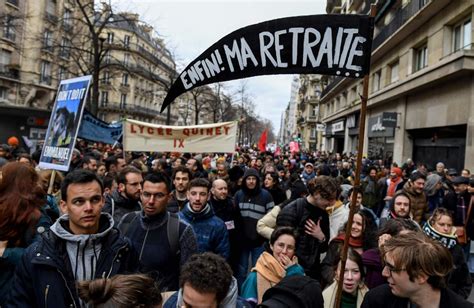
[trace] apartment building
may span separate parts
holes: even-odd
[[[372,158],[392,160],[402,164],[408,157],[433,167],[439,161],[443,161],[447,166],[457,168],[474,168],[474,148],[472,143],[474,130],[474,51],[472,41],[473,33],[472,20],[474,16],[474,6],[471,0],[398,0],[394,1],[378,1],[372,52],[364,154]],[[328,83],[321,96],[322,118],[327,127],[324,134],[323,149],[336,152],[353,152],[357,150],[360,102],[359,96],[362,92],[362,80],[356,79],[327,77]],[[356,12],[368,13],[368,1],[328,1],[327,12],[352,12],[354,4],[358,5]]]

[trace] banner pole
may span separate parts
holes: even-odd
[[[53,169],[50,177],[49,185],[47,193],[49,195],[51,195],[53,190],[56,173],[56,170]]]
[[[356,171],[354,184],[350,207],[349,215],[345,231],[344,245],[342,251],[340,252],[341,262],[339,277],[336,277],[337,281],[337,287],[335,303],[334,307],[339,308],[341,304],[342,294],[342,289],[349,245],[349,239],[352,227],[353,219],[356,209],[357,196],[360,191],[360,177],[362,166],[362,159],[365,135],[365,128],[367,108],[369,77],[370,71],[364,76],[363,83],[363,93],[361,97],[361,107],[360,118],[359,133],[358,148],[356,164]],[[376,10],[376,6],[371,4],[370,16],[375,18]]]

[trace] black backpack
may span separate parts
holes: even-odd
[[[294,307],[303,308],[324,308],[324,302],[320,285],[317,281],[307,276],[301,276],[297,275],[295,276],[287,276],[274,286],[266,291],[263,296],[262,303],[257,306],[259,308],[296,308]]]
[[[168,212],[167,228],[167,232],[168,242],[170,246],[172,254],[176,255],[180,254],[179,245],[179,228],[180,220],[178,214],[174,213]],[[120,223],[119,228],[122,233],[122,235],[126,236],[131,224],[140,216],[141,211],[136,211],[126,214]]]

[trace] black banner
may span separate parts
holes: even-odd
[[[393,128],[397,127],[397,113],[395,112],[383,112],[382,117],[382,125],[385,127],[389,127]]]
[[[366,15],[310,15],[276,19],[238,29],[223,38],[209,48],[187,66],[171,87],[162,105],[161,112],[181,94],[194,88],[211,83],[238,79],[252,76],[278,74],[320,74],[333,75],[356,78],[361,78],[369,72],[371,50],[373,30],[373,18]]]

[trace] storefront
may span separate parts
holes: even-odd
[[[344,151],[344,139],[345,135],[344,133],[345,131],[344,120],[339,120],[335,122],[334,122],[329,126],[331,130],[333,139],[334,139],[333,148],[333,152],[336,153],[343,153]]]
[[[393,158],[395,129],[397,121],[397,113],[385,112],[379,115],[368,119],[368,130],[367,134],[368,138],[368,159],[383,159],[386,165],[392,162]]]
[[[348,138],[347,137],[346,152],[355,153],[357,152],[358,146],[359,127],[360,117],[358,111],[357,113],[352,114],[347,117],[346,125]]]

